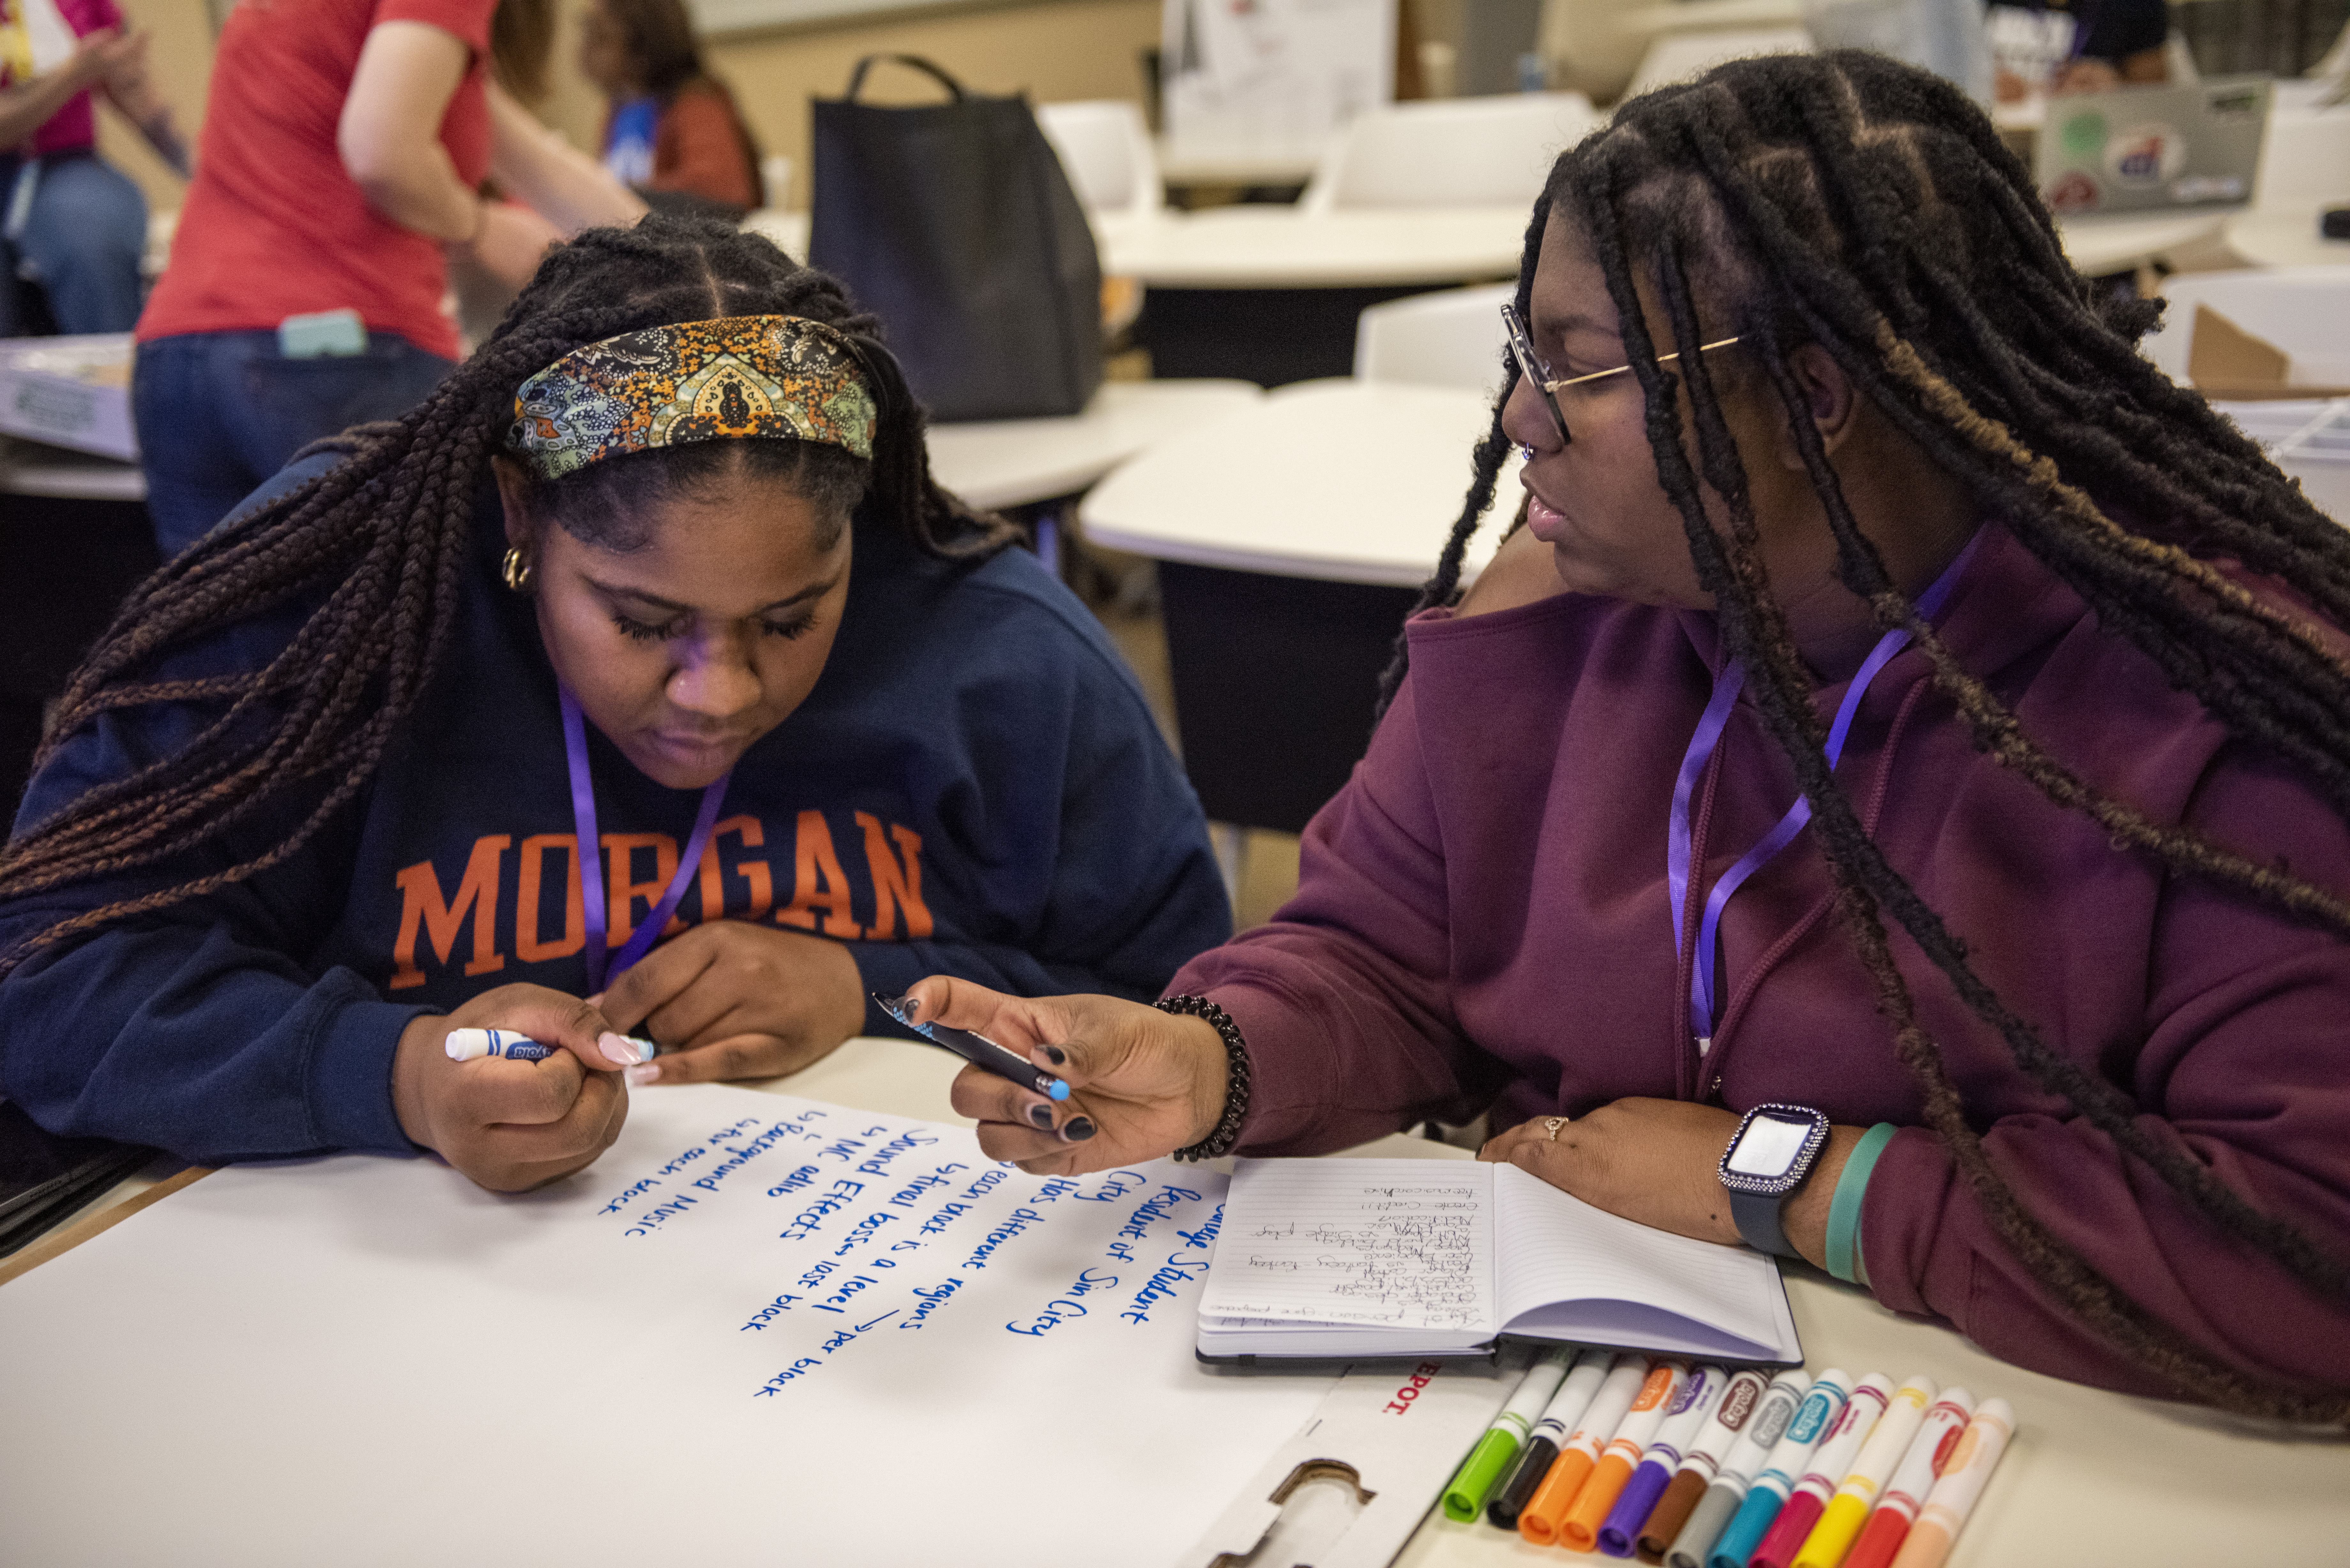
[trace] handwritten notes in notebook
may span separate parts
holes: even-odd
[[[585,1173],[517,1199],[487,1194],[434,1160],[354,1157],[218,1172],[0,1290],[0,1341],[41,1352],[0,1357],[0,1557],[51,1564],[232,1561],[253,1567],[335,1562],[644,1564],[680,1562],[1044,1565],[1169,1563],[1316,1406],[1327,1379],[1222,1379],[1193,1360],[1194,1315],[1226,1179],[1163,1161],[1075,1179],[1037,1178],[986,1158],[967,1129],[715,1085],[637,1092],[619,1143]],[[169,1462],[122,1468],[124,1433]]]
[[[1200,1351],[1208,1356],[1327,1356],[1456,1352],[1504,1333],[1750,1361],[1801,1362],[1801,1350],[1775,1266],[1762,1254],[1664,1232],[1597,1210],[1512,1166],[1465,1162],[1365,1160],[1243,1160],[1237,1167],[1223,1220],[1224,1235],[1200,1305]]]
[[[1250,1162],[1249,1220],[1223,1241],[1201,1312],[1210,1316],[1356,1324],[1409,1329],[1488,1330],[1494,1318],[1492,1171],[1482,1167],[1361,1160]]]

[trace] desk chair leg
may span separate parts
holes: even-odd
[[[1230,898],[1237,910],[1246,868],[1248,848],[1247,829],[1236,825],[1211,821],[1208,826],[1211,846]]]

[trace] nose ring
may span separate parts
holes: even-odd
[[[1530,443],[1519,443],[1517,450],[1523,461],[1529,463],[1534,461],[1535,454]]]

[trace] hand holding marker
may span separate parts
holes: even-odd
[[[911,999],[906,996],[889,997],[873,993],[873,1001],[899,1023],[930,1041],[949,1049],[982,1069],[1055,1101],[1066,1101],[1070,1093],[1068,1084],[1036,1067],[1010,1050],[977,1033],[941,1023],[915,1022]]]

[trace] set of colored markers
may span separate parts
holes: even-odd
[[[1683,1568],[1939,1568],[2014,1429],[2010,1406],[1914,1376],[1897,1388],[1885,1376],[1765,1374],[1595,1349],[1558,1349],[1535,1363],[1444,1491],[1446,1516],[1466,1523],[1483,1510],[1495,1526],[1516,1529],[1530,1542]]]

